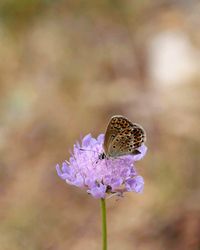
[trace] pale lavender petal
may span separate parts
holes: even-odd
[[[90,144],[90,148],[96,145],[97,145],[97,140],[95,138],[91,138]]]
[[[70,165],[74,166],[72,165],[76,164],[76,158],[75,160],[74,156],[71,156],[69,159]]]
[[[121,172],[121,176],[125,178],[128,176],[130,176],[131,170],[130,166],[129,168],[124,168]]]
[[[103,183],[106,185],[109,185],[111,181],[112,177],[111,175],[105,175],[103,179]]]
[[[85,185],[86,185],[90,188],[97,186],[96,185],[96,180],[95,179],[87,178],[85,180]]]
[[[58,176],[65,180],[68,176],[68,174],[63,173],[60,168],[59,164],[57,164],[56,167],[56,169]]]
[[[137,161],[142,159],[145,155],[147,151],[147,147],[143,144],[140,148],[137,149],[140,151],[140,154],[134,155],[134,161]]]
[[[85,136],[82,141],[82,147],[84,148],[89,146],[90,144],[90,142],[92,138],[91,134],[89,134]]]
[[[96,186],[92,188],[89,190],[88,189],[88,193],[90,193],[93,197],[98,198],[105,198],[106,192],[106,186],[102,184],[98,185],[100,186]]]
[[[64,173],[68,173],[69,169],[69,165],[65,162],[63,162],[62,165],[62,172]]]
[[[74,176],[75,172],[73,168],[69,167],[65,162],[62,164],[62,171],[60,168],[59,164],[56,165],[56,168],[58,176],[65,180],[68,179],[74,178]]]
[[[99,144],[103,144],[104,140],[104,136],[105,138],[104,134],[100,134],[97,138],[97,140]]]
[[[132,161],[134,161],[134,156],[136,155],[124,155],[126,156],[122,156],[123,160],[127,162]]]
[[[80,143],[77,141],[75,144],[78,149],[80,149]]]
[[[82,174],[77,174],[75,180],[73,182],[74,185],[78,187],[83,187],[84,185],[84,178],[80,175]]]
[[[74,151],[74,155],[75,155],[79,154],[80,150],[80,146],[77,145],[79,144],[75,144],[74,146],[74,150],[72,151]]]
[[[133,166],[130,170],[130,177],[136,176],[137,174],[137,172],[135,168]]]
[[[112,178],[111,182],[110,182],[109,186],[111,186],[113,190],[121,186],[123,182],[123,179],[121,178]]]
[[[126,187],[127,191],[134,191],[139,193],[143,191],[144,185],[144,181],[142,177],[140,176],[136,176],[135,178],[131,178],[127,180],[125,184],[126,184]]]

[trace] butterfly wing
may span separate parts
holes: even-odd
[[[145,140],[145,132],[143,128],[139,125],[137,124],[133,124],[126,118],[122,116],[116,116],[112,117],[108,125],[108,127],[105,135],[104,146],[105,154],[109,157],[114,157],[131,154],[138,154],[140,153],[137,149],[142,145]]]
[[[109,148],[109,147],[112,143],[113,141],[119,133],[120,131],[117,125],[119,122],[122,117],[123,119],[123,116],[115,116],[111,117],[110,121],[109,121],[105,135],[104,142],[104,151],[106,155],[107,155]]]

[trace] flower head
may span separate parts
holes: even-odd
[[[86,188],[88,193],[97,198],[105,198],[107,192],[109,193],[121,195],[125,192],[129,192],[133,191],[138,192],[142,192],[144,185],[144,181],[142,177],[138,175],[135,168],[134,163],[139,160],[146,154],[147,148],[144,144],[139,148],[140,154],[136,155],[131,155],[121,156],[116,158],[100,159],[100,155],[104,152],[103,151],[104,134],[100,134],[96,139],[91,136],[91,134],[87,134],[82,140],[81,144],[77,143],[74,146],[73,153],[69,159],[69,161],[63,162],[61,167],[57,164],[56,168],[59,176],[69,184],[82,188]]]

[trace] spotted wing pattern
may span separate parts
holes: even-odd
[[[142,145],[145,140],[145,132],[143,128],[139,125],[138,124],[134,124],[131,122],[126,118],[122,116],[113,116],[110,121],[107,128],[105,136],[104,144],[104,148],[105,154],[108,157],[114,157],[131,154],[138,154],[140,153],[137,149]]]

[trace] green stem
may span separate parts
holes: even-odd
[[[102,218],[102,250],[107,250],[107,231],[106,216],[106,203],[105,199],[102,198],[101,200],[101,204]]]

